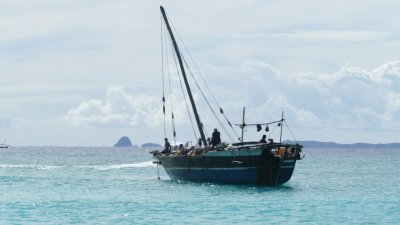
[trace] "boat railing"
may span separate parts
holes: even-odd
[[[229,146],[225,148],[217,149],[213,149],[209,146],[205,147],[199,147],[193,146],[187,150],[187,154],[179,154],[175,148],[168,154],[166,156],[174,157],[185,156],[200,156],[208,152],[217,151],[235,151],[237,150],[242,151],[246,151],[255,149],[260,148],[269,151],[273,156],[282,158],[293,157],[300,159],[300,155],[302,146],[298,144],[276,143],[269,143],[247,142],[241,143],[234,143]],[[156,151],[151,152],[154,156],[161,155],[161,151]]]
[[[258,144],[258,142],[252,141],[250,142],[244,142],[232,143],[233,146],[238,146],[253,145]]]
[[[239,143],[234,145],[233,150],[249,150],[258,148],[262,148],[269,151],[272,155],[279,157],[294,157],[299,158],[301,152],[302,146],[298,144],[275,143],[267,143],[247,142],[242,142],[244,143]]]

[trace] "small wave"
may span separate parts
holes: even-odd
[[[152,167],[156,167],[156,165],[154,165],[152,161],[147,161],[145,162],[134,163],[128,164],[122,164],[102,165],[93,165],[77,166],[72,166],[75,168],[96,169],[99,170],[111,170],[129,168],[141,168]],[[57,169],[62,167],[64,166],[43,165],[31,165],[27,164],[27,165],[18,164],[16,165],[0,164],[0,169],[29,169],[46,170]]]
[[[116,169],[133,168],[140,168],[151,167],[155,167],[155,165],[151,162],[153,161],[146,161],[148,162],[143,162],[128,164],[119,164],[111,165],[97,166],[94,168],[101,170],[111,170]]]
[[[100,170],[112,170],[116,169],[133,168],[140,168],[151,167],[155,167],[155,166],[152,161],[145,161],[147,162],[143,162],[128,164],[120,164],[106,165],[102,165],[84,166],[75,166],[78,168],[92,168]]]
[[[31,169],[45,170],[54,169],[60,168],[60,166],[44,165],[0,165],[0,168],[5,169],[14,168]]]

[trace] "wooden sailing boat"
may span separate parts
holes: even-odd
[[[172,31],[163,7],[160,6],[161,14],[166,26],[176,55],[187,92],[200,136],[199,142],[199,146],[193,147],[189,153],[185,155],[178,154],[175,152],[163,154],[159,151],[152,152],[155,159],[154,164],[162,165],[169,176],[173,180],[181,180],[197,182],[227,183],[234,184],[243,184],[278,185],[282,184],[290,180],[295,167],[296,161],[301,159],[300,154],[303,146],[296,144],[286,144],[281,142],[282,132],[282,128],[285,122],[283,112],[280,120],[267,123],[253,124],[246,124],[244,116],[246,111],[243,108],[243,120],[241,124],[238,124],[242,130],[242,135],[240,142],[216,147],[211,147],[206,138],[205,134],[187,78],[181,54]],[[281,127],[280,143],[275,143],[243,142],[243,132],[246,126],[257,126],[258,130],[262,125],[267,126],[275,124]],[[163,96],[164,106],[164,116],[165,114],[165,99]],[[223,113],[222,109],[219,110]]]

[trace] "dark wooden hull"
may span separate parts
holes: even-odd
[[[293,156],[288,156],[272,155],[269,150],[260,148],[251,150],[229,150],[196,156],[174,156],[156,155],[158,162],[162,165],[169,176],[173,180],[182,180],[196,182],[227,183],[230,184],[252,184],[273,186],[282,184],[289,181],[293,173],[296,163],[297,157]]]

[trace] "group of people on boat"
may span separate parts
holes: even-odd
[[[209,137],[208,139],[208,143],[212,151],[213,150],[214,150],[217,145],[221,144],[221,138],[220,133],[217,128],[215,128],[212,134],[211,140]],[[192,153],[194,149],[193,147],[189,149],[182,144],[181,144],[177,147],[176,152],[176,154],[179,155],[190,155],[191,151]],[[169,155],[168,154],[172,153],[172,147],[169,141],[168,142],[168,138],[165,138],[164,141],[165,141],[164,146],[164,150],[160,152],[163,154]],[[198,141],[198,147],[202,147],[202,140],[201,137]]]
[[[187,143],[185,147],[183,144],[178,144],[180,145],[175,147],[176,153],[178,155],[187,155],[190,149],[188,148],[187,147]],[[164,150],[160,153],[164,154],[168,155],[168,154],[172,153],[172,147],[169,141],[168,142],[168,138],[166,138],[164,139],[165,143],[164,146]]]
[[[188,145],[188,143],[184,144],[186,145],[180,144],[178,145],[180,146],[175,146],[174,151],[175,149],[174,155],[181,156],[192,156],[202,154],[200,153],[204,150],[200,148],[196,148],[193,146],[189,148]],[[161,153],[162,154],[168,155],[172,153],[172,148],[173,148],[167,138],[163,139],[165,140],[164,149]]]
[[[221,134],[218,130],[216,127],[213,132],[211,138],[212,139],[208,138],[208,142],[210,147],[210,150],[214,150],[217,145],[221,144]],[[180,144],[176,149],[176,155],[191,155],[194,149],[193,147],[189,149],[182,144]],[[164,149],[161,153],[162,154],[168,155],[172,153],[172,147],[170,142],[169,144],[168,138],[165,138]],[[271,138],[269,138],[267,142],[267,135],[264,134],[258,144],[271,144],[275,141]],[[202,140],[201,137],[198,141],[198,147],[202,147]]]
[[[175,146],[175,154],[178,155],[190,155],[190,156],[198,153],[202,146],[202,138],[199,138],[197,148],[194,147],[188,148],[187,143],[185,147],[183,144],[179,144],[179,146]],[[221,138],[220,133],[216,127],[212,133],[212,137],[207,139],[209,148],[207,149],[210,150],[215,150],[215,147],[221,144]],[[173,148],[168,140],[168,138],[165,138],[164,149],[159,153],[163,154],[168,155],[172,153]],[[258,143],[259,144],[272,144],[274,143],[272,137],[267,140],[267,136],[263,135],[261,139]]]

